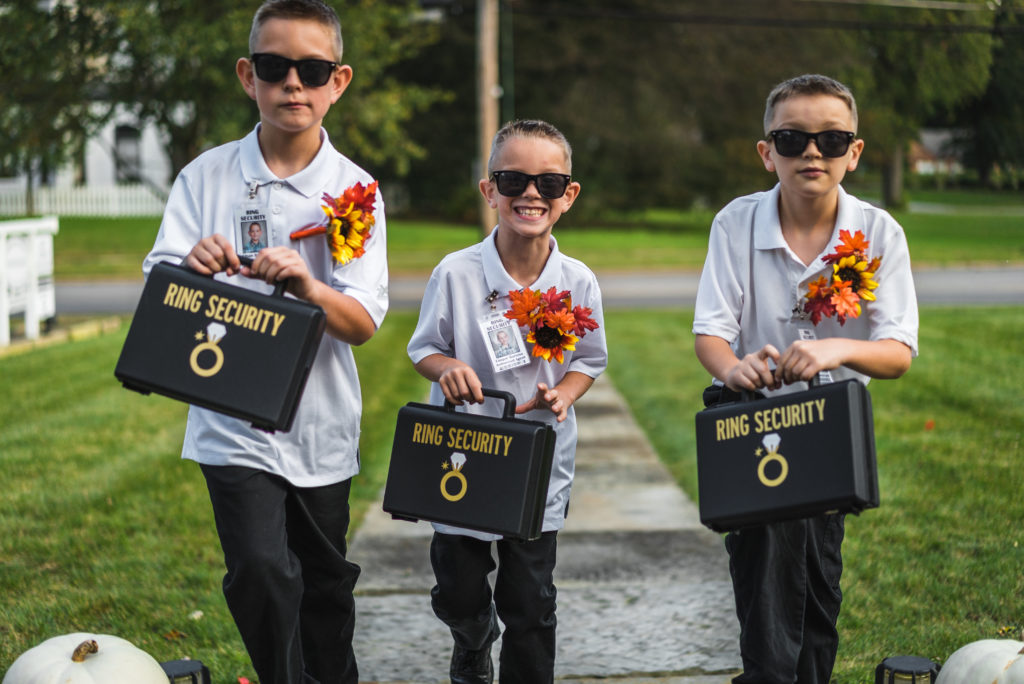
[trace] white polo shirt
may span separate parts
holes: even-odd
[[[228,238],[240,253],[244,244],[238,217],[239,208],[259,207],[268,246],[284,245],[300,251],[315,278],[356,299],[379,327],[388,308],[388,281],[384,208],[381,196],[377,194],[374,215],[376,220],[364,255],[342,266],[333,262],[325,236],[315,236],[292,242],[289,232],[324,218],[321,198],[324,192],[337,196],[354,183],[372,183],[372,177],[334,149],[325,131],[321,130],[322,144],[317,156],[305,169],[284,180],[275,176],[264,162],[257,138],[258,127],[244,138],[207,151],[183,169],[173,184],[156,242],[143,264],[144,275],[159,261],[180,262],[200,239],[218,232]],[[301,487],[324,486],[352,477],[359,471],[358,455],[361,397],[357,371],[350,345],[325,333],[318,350],[290,431],[269,433],[254,429],[248,422],[194,406],[190,408],[182,456],[205,464],[246,466],[274,473]],[[227,277],[218,273],[217,278],[234,285],[266,293],[272,292],[271,285],[241,276]]]
[[[834,232],[825,250],[806,267],[783,239],[778,208],[780,185],[771,190],[737,198],[720,211],[713,221],[706,260],[697,292],[693,333],[725,338],[740,358],[770,343],[781,352],[800,337],[800,328],[812,331],[817,338],[838,337],[866,340],[895,339],[907,345],[916,357],[918,349],[918,310],[906,238],[900,225],[885,211],[853,197],[839,187],[839,206]],[[835,317],[823,319],[815,326],[808,320],[794,320],[793,307],[803,305],[808,283],[832,272],[832,267],[821,260],[836,249],[840,229],[854,233],[860,229],[870,242],[867,257],[882,257],[874,280],[878,282],[875,301],[861,301],[862,313],[858,318],[848,318],[842,326]],[[834,381],[855,377],[867,384],[869,377],[843,367],[832,371]],[[804,389],[798,383],[765,394],[787,393]],[[753,230],[753,266],[751,270],[751,230]]]
[[[494,371],[487,342],[478,321],[493,313],[510,309],[508,291],[523,289],[505,270],[495,246],[496,229],[482,242],[446,256],[434,270],[425,289],[417,327],[408,345],[408,353],[414,364],[435,352],[457,358],[473,368],[484,387],[511,392],[520,404],[535,396],[538,382],[554,387],[568,371],[577,371],[595,378],[607,367],[607,356],[601,295],[596,277],[584,263],[560,253],[555,238],[551,237],[551,252],[541,275],[529,288],[546,291],[553,286],[571,292],[573,304],[593,309],[592,318],[600,325],[579,340],[574,351],[565,351],[563,364],[531,356],[530,364],[499,372]],[[563,528],[573,476],[577,431],[574,407],[570,407],[565,421],[558,423],[550,410],[535,410],[517,417],[550,423],[555,430],[556,442],[542,530],[551,531]],[[500,417],[502,406],[498,400],[487,398],[483,404],[466,404],[458,409],[475,414]],[[436,530],[491,540],[501,538],[495,535],[435,524]],[[439,383],[431,385],[430,402],[439,405],[445,402]],[[491,292],[499,293],[493,302],[488,301]]]

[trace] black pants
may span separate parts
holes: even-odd
[[[842,572],[841,546],[844,535],[844,515],[838,514],[773,524],[730,533],[726,539],[738,618],[741,628],[740,644],[744,673],[731,681],[737,684],[825,684],[829,683],[838,647],[837,621],[841,603],[840,577]]]
[[[494,641],[500,635],[495,610],[505,626],[500,653],[499,680],[504,684],[541,684],[553,682],[555,653],[556,593],[553,578],[556,556],[556,532],[545,532],[539,539],[530,541],[501,540],[495,543],[498,557],[497,566],[492,556],[491,543],[464,536],[434,533],[429,554],[437,583],[431,592],[433,611],[450,628],[456,643],[466,649],[477,650]],[[493,594],[487,576],[496,566],[497,572]]]
[[[346,560],[346,535],[349,523],[348,499],[351,480],[323,487],[300,488],[263,471],[243,467],[203,465],[227,569],[223,584],[224,594],[261,684],[357,683],[358,676],[352,645],[355,616],[353,589],[361,569]]]

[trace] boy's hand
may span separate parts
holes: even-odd
[[[258,252],[251,265],[241,267],[241,274],[248,277],[263,280],[272,285],[287,279],[287,290],[298,298],[308,301],[313,300],[318,281],[312,275],[305,261],[297,251],[287,247],[279,246],[264,248]]]
[[[799,340],[791,344],[782,354],[775,370],[775,377],[780,382],[788,384],[803,381],[810,381],[819,371],[838,367],[840,361],[831,357],[830,349],[833,345],[827,344],[832,338],[828,338],[821,340]]]
[[[556,387],[549,389],[545,383],[537,383],[538,390],[535,396],[528,401],[516,407],[515,414],[521,414],[532,410],[541,409],[547,409],[553,412],[556,416],[557,422],[563,422],[567,417],[567,412],[571,403],[563,398]]]
[[[220,272],[224,272],[228,275],[234,275],[241,272],[241,265],[233,246],[227,238],[219,234],[214,234],[200,240],[185,257],[184,264],[201,275],[213,275]]]
[[[471,403],[482,403],[484,399],[481,382],[473,369],[465,363],[453,359],[441,373],[437,380],[446,399],[454,405],[461,406],[464,401]]]
[[[728,387],[736,391],[747,390],[755,390],[763,388],[777,389],[781,386],[781,382],[775,375],[768,362],[770,360],[779,365],[780,354],[774,346],[767,344],[757,352],[746,355],[736,364],[731,368],[723,380]]]

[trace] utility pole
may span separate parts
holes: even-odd
[[[498,47],[499,25],[499,0],[477,0],[477,87],[478,109],[478,158],[481,170],[481,177],[486,175],[486,166],[490,151],[491,142],[498,128],[499,108],[499,100],[501,93],[498,69],[499,51]],[[497,220],[496,211],[490,207],[486,199],[480,196],[480,214],[481,228],[484,235],[489,234]]]

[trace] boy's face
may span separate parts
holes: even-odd
[[[800,156],[788,157],[779,154],[773,141],[767,139],[758,142],[757,149],[767,170],[776,173],[783,188],[808,197],[819,197],[833,192],[847,173],[856,169],[863,147],[863,140],[855,139],[842,157],[824,157],[815,142],[810,140]],[[789,98],[777,104],[770,130],[792,129],[809,133],[818,133],[824,131],[855,131],[852,114],[846,103],[838,97],[821,94],[817,95],[800,95]]]
[[[570,182],[563,196],[555,199],[546,199],[539,194],[535,182],[530,182],[519,196],[511,197],[500,194],[493,179],[480,180],[480,189],[492,208],[496,208],[498,212],[499,230],[505,230],[524,238],[546,237],[562,214],[568,211],[581,189],[579,182]],[[505,141],[494,161],[494,170],[515,171],[530,175],[546,173],[569,174],[564,148],[560,144],[546,138],[514,136]]]
[[[257,102],[265,132],[272,135],[276,133],[295,134],[314,129],[318,132],[323,119],[332,104],[338,100],[351,80],[352,70],[348,65],[339,65],[324,86],[308,86],[301,81],[295,67],[290,68],[284,79],[277,82],[268,82],[256,77],[251,59],[241,57],[236,64],[236,71],[246,93]],[[294,60],[309,59],[336,61],[330,29],[314,20],[271,18],[262,25],[256,43],[256,52],[273,54]]]

